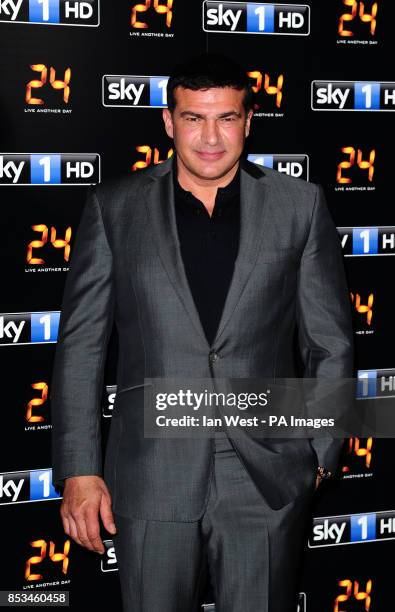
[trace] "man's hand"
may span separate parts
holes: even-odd
[[[100,527],[98,518],[99,512],[105,528],[111,533],[116,534],[116,528],[111,507],[111,496],[103,479],[95,474],[87,476],[74,476],[66,479],[63,494],[63,498],[60,510],[65,533],[72,537],[76,542],[90,550],[103,554],[106,550],[100,537]]]
[[[322,479],[321,478],[318,474],[316,478],[315,490],[317,490],[318,487]]]

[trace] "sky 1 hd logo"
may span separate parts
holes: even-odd
[[[60,497],[52,485],[52,469],[47,468],[4,473],[0,473],[0,505],[6,505],[20,503],[43,501],[51,499],[57,499]]]
[[[309,180],[309,157],[305,154],[266,154],[263,153],[259,154],[248,154],[248,160],[260,166],[274,169],[279,172],[298,178],[301,178],[305,180]]]
[[[105,552],[101,559],[101,571],[105,573],[112,571],[118,571],[118,567],[114,544],[112,539],[103,539],[103,543],[105,550]]]
[[[342,250],[345,257],[369,256],[391,256],[395,255],[395,226],[389,226],[371,227],[339,227],[337,228],[341,241]]]
[[[395,82],[353,81],[326,81],[314,80],[311,84],[311,109],[314,111],[386,111],[395,111]]]
[[[358,380],[357,385],[357,400],[372,399],[383,399],[395,397],[395,369],[390,368],[387,369],[358,370],[357,376]]]
[[[0,0],[0,21],[12,23],[77,26],[93,27],[97,27],[100,23],[99,0]]]
[[[21,185],[48,186],[58,185],[71,186],[92,185],[100,182],[100,155],[95,153],[0,153],[0,186],[17,186]]]
[[[300,593],[299,594],[299,598],[297,607],[296,612],[307,612],[306,601],[306,593],[302,592]]]
[[[112,417],[115,399],[116,398],[117,386],[115,385],[106,385],[103,395],[102,406],[102,417],[107,418]]]
[[[44,344],[57,342],[58,331],[60,315],[60,311],[42,312],[10,313],[6,313],[0,314],[0,346],[9,346],[35,344]]]
[[[317,517],[313,519],[313,523],[312,534],[309,538],[308,543],[309,548],[314,548],[379,541],[395,539],[395,510],[359,514],[343,515],[324,517]]]
[[[289,35],[308,36],[310,31],[310,7],[306,5],[292,4],[280,4],[237,2],[223,2],[206,0],[203,4],[203,30],[207,32],[248,34],[277,35],[285,34]]]
[[[158,108],[162,108],[167,106],[167,91],[166,91],[168,76],[104,75],[102,79],[102,104],[106,107]]]

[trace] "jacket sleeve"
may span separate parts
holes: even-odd
[[[105,231],[102,214],[95,187],[90,186],[76,234],[64,289],[50,391],[52,419],[52,482],[56,489],[63,486],[65,477],[77,475],[102,475],[101,438],[101,402],[104,365],[108,340],[112,329],[114,306],[113,275],[112,255]]]
[[[316,185],[317,188],[309,233],[302,256],[299,270],[296,301],[296,311],[299,345],[304,367],[303,377],[314,379],[330,379],[339,381],[353,378],[354,352],[351,304],[346,279],[340,242],[336,228],[328,210],[322,185]],[[341,450],[344,442],[344,438],[335,438],[325,432],[325,436],[313,438],[312,443],[318,458],[318,465],[333,471],[337,468]],[[346,383],[341,410],[347,410],[353,400],[350,394],[351,385]],[[314,401],[312,410],[314,414]]]

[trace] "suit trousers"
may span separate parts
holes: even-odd
[[[114,514],[117,531],[113,540],[118,566],[124,612],[201,612],[206,582],[210,578],[214,595],[216,612],[296,612],[298,600],[298,576],[304,544],[310,524],[310,507],[315,487],[278,510],[272,510],[254,484],[224,432],[217,432],[215,439],[215,464],[207,505],[203,516],[196,522],[173,522],[133,519]]]

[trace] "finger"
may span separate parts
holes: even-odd
[[[83,546],[89,550],[95,551],[95,549],[91,542],[88,532],[85,516],[80,513],[76,519],[76,525],[78,533],[78,536]]]
[[[68,510],[66,505],[64,501],[63,501],[60,508],[60,514],[63,525],[64,532],[68,535],[70,535],[70,526],[68,518]]]
[[[102,540],[100,536],[100,526],[98,518],[98,513],[96,508],[92,508],[86,510],[86,526],[87,536],[94,550],[102,554],[106,551]]]
[[[108,496],[103,494],[102,497],[100,507],[100,513],[103,524],[106,530],[111,533],[115,534],[117,530],[116,527],[111,507],[111,500]]]
[[[74,519],[70,514],[69,516],[70,530],[70,534],[73,539],[79,544],[82,546],[82,542],[79,539],[78,532],[75,520]]]
[[[64,517],[62,518],[64,531],[67,535],[70,535],[70,523],[68,518],[67,517]]]

